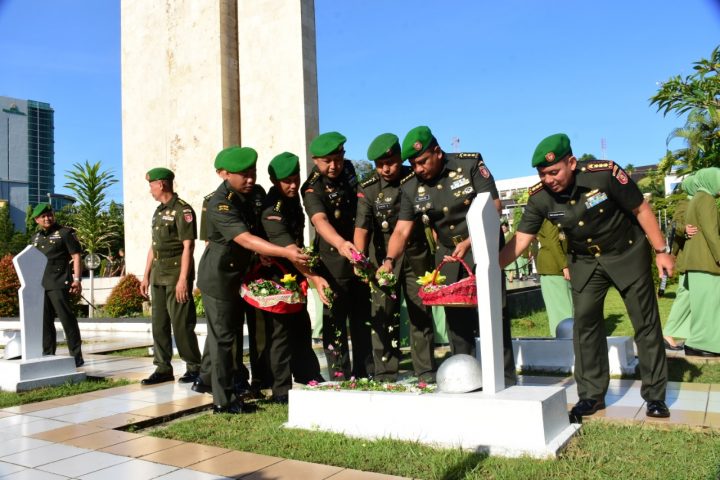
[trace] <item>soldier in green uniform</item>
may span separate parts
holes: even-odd
[[[572,290],[569,282],[570,276],[569,269],[567,265],[567,240],[564,234],[550,220],[545,220],[537,234],[537,238],[540,244],[537,256],[537,270],[540,277],[541,290],[549,321],[549,331],[551,336],[555,337],[558,324],[564,320],[573,317]]]
[[[186,372],[177,380],[182,383],[191,383],[197,378],[200,367],[200,354],[195,330],[196,314],[192,288],[194,277],[194,243],[196,236],[196,214],[190,205],[178,197],[173,188],[174,173],[166,168],[158,167],[147,172],[146,176],[153,199],[160,202],[154,213],[152,221],[152,244],[148,251],[144,275],[140,288],[141,294],[146,298],[151,287],[152,309],[152,329],[154,344],[154,363],[157,369],[147,378],[142,380],[142,385],[150,385],[173,380],[173,368],[171,363],[173,352],[171,335],[174,334],[179,355],[186,364]]]
[[[573,293],[575,371],[579,400],[571,411],[571,418],[576,419],[603,409],[609,382],[608,353],[603,308],[605,298],[610,285],[618,289],[624,301],[634,328],[642,381],[641,394],[647,403],[647,415],[653,417],[668,417],[670,413],[665,401],[667,378],[667,363],[663,346],[659,314],[650,265],[651,259],[649,242],[655,248],[658,271],[672,274],[674,262],[652,211],[637,186],[619,166],[609,161],[595,161],[579,164],[572,153],[569,138],[564,134],[554,134],[542,140],[534,152],[532,164],[538,171],[541,182],[530,188],[530,196],[515,237],[503,249],[500,256],[500,267],[507,265],[528,246],[540,229],[545,218],[551,221],[567,236],[569,247],[568,259]]]
[[[80,255],[82,251],[74,230],[56,223],[52,206],[47,203],[40,203],[33,209],[31,217],[41,227],[32,237],[31,244],[40,250],[48,259],[41,284],[45,290],[43,317],[43,355],[56,355],[56,331],[54,321],[56,315],[60,319],[65,335],[70,355],[74,357],[76,368],[84,364],[81,348],[81,337],[77,319],[71,308],[69,295],[81,293],[81,273],[82,269]],[[72,259],[72,278],[70,267]]]
[[[357,204],[357,180],[353,164],[344,158],[345,137],[338,132],[327,132],[311,141],[310,150],[315,166],[301,189],[305,209],[316,231],[315,246],[322,263],[318,271],[329,283],[334,295],[331,309],[326,304],[323,309],[323,343],[331,379],[353,376],[363,378],[373,374],[374,370],[372,355],[369,323],[370,319],[369,287],[353,274],[352,254],[356,249],[352,242]],[[346,325],[349,318],[352,347],[352,368],[350,360]]]
[[[479,153],[462,153],[451,156],[442,151],[429,127],[419,126],[409,131],[402,143],[402,157],[408,159],[414,171],[401,180],[401,204],[397,224],[388,244],[387,256],[384,260],[381,269],[389,272],[403,250],[418,218],[437,233],[438,243],[434,261],[438,264],[444,260],[451,261],[442,269],[448,283],[454,283],[467,276],[465,269],[456,259],[464,259],[472,269],[474,265],[466,217],[472,201],[478,193],[490,192],[499,214],[501,206],[498,193],[492,176]],[[475,355],[475,339],[478,333],[479,321],[477,309],[469,308],[445,307],[449,341],[452,354],[464,354]],[[510,323],[506,308],[503,312],[503,337],[505,384],[509,386],[516,383],[515,367],[510,332]],[[502,246],[502,233],[499,229],[497,233]]]
[[[306,306],[300,312],[285,314],[263,311],[267,322],[271,324],[270,361],[273,379],[272,392],[274,401],[287,404],[288,392],[292,386],[293,376],[297,383],[305,384],[314,380],[320,382],[325,381],[320,373],[320,365],[312,347],[310,318]],[[304,246],[304,232],[305,218],[299,196],[300,178],[300,165],[298,156],[288,152],[284,152],[273,158],[268,167],[269,175],[273,183],[266,198],[261,216],[262,222],[268,241],[281,247],[291,245]],[[302,266],[298,268],[289,262],[278,260],[282,267],[272,266],[263,270],[269,270],[270,277],[277,281],[287,273],[295,276],[298,285],[305,276],[315,287],[323,301],[328,302],[323,290],[329,285],[322,277],[314,273],[307,267]]]
[[[274,245],[251,233],[250,226],[256,220],[252,218],[254,206],[247,198],[255,186],[257,153],[254,149],[247,147],[234,147],[224,151],[216,159],[216,167],[224,180],[208,203],[207,210],[207,232],[208,244],[201,259],[198,271],[198,286],[202,292],[208,325],[207,343],[210,357],[211,381],[215,413],[243,413],[242,401],[233,390],[234,374],[233,344],[242,333],[242,317],[238,317],[243,303],[239,294],[240,285],[251,261],[253,253],[286,258],[294,263],[307,262],[308,258],[295,244],[284,248]]]
[[[396,286],[391,289],[396,298],[392,298],[389,291],[378,291],[372,294],[372,340],[375,374],[377,380],[396,381],[400,359],[399,336],[400,292],[405,297],[409,318],[411,351],[414,373],[422,381],[434,383],[436,367],[434,355],[434,336],[432,316],[429,308],[423,305],[418,295],[417,278],[433,268],[431,254],[425,235],[424,226],[421,221],[416,220],[406,249],[395,259],[393,272],[397,280]],[[400,208],[400,180],[411,174],[411,167],[402,165],[398,136],[386,132],[375,138],[368,148],[368,158],[375,163],[376,172],[358,187],[358,207],[355,226],[354,245],[366,252],[371,234],[375,260],[379,265],[386,257],[387,243],[396,225]]]

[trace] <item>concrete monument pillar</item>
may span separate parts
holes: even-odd
[[[314,12],[313,0],[241,0],[149,2],[145,0],[122,0],[121,5],[121,29],[123,164],[127,272],[142,275],[150,237],[150,220],[156,204],[150,196],[144,173],[151,168],[163,165],[176,173],[175,187],[180,196],[191,204],[199,216],[203,197],[214,190],[220,182],[213,169],[214,156],[224,147],[237,144],[255,147],[259,151],[258,182],[269,189],[266,168],[271,157],[285,150],[293,151],[305,159],[309,141],[318,131]],[[199,262],[204,247],[199,241],[194,259]]]
[[[13,258],[13,263],[21,284],[18,294],[19,300],[22,360],[28,360],[42,357],[43,320],[44,298],[44,289],[42,285],[42,279],[47,263],[47,257],[33,246],[29,245],[20,253]]]

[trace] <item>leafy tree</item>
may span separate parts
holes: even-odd
[[[29,241],[29,234],[17,231],[16,230],[10,216],[10,210],[8,206],[0,207],[0,256],[8,254],[14,255],[23,250]]]
[[[108,226],[113,229],[115,234],[112,239],[108,253],[117,256],[120,249],[124,248],[124,205],[121,203],[116,203],[115,201],[111,201],[107,210],[104,214]]]
[[[628,173],[627,174],[631,176],[635,171],[636,169],[634,165],[635,164],[629,163],[625,166],[624,170]]]
[[[664,196],[664,175],[658,174],[658,171],[649,171],[647,176],[641,179],[636,183],[642,193],[650,193],[654,197],[660,197]]]
[[[350,160],[355,168],[357,177],[359,182],[361,182],[370,177],[375,170],[373,163],[365,160]]]
[[[74,193],[78,203],[74,208],[75,212],[70,223],[76,231],[79,240],[83,247],[90,253],[100,253],[109,251],[113,241],[118,236],[118,228],[111,217],[103,213],[107,206],[106,195],[108,188],[118,182],[110,171],[100,171],[100,162],[91,165],[87,160],[84,164],[73,164],[73,170],[65,175],[69,181],[64,185]]]
[[[690,111],[684,127],[674,129],[668,137],[667,143],[675,139],[683,139],[686,147],[672,151],[668,150],[666,154],[661,160],[658,166],[658,170],[663,173],[667,173],[676,165],[681,166],[676,174],[681,175],[704,168],[712,166],[720,166],[720,110],[712,109],[705,112],[698,109]]]
[[[582,161],[580,162],[586,161],[597,160],[597,158],[592,154],[585,153],[579,157],[578,161]]]
[[[12,255],[7,254],[0,259],[0,317],[13,317],[18,315],[19,311],[18,289],[20,288],[20,282],[12,262]]]

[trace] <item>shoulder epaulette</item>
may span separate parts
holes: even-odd
[[[207,201],[209,201],[215,193],[215,191],[214,191],[212,192],[211,192],[205,196],[204,195],[204,200]]]
[[[276,212],[280,213],[281,211],[282,203],[282,199],[279,199],[276,203],[273,210]]]
[[[410,174],[401,179],[400,184],[404,184],[405,183],[414,177],[415,177],[415,172],[411,172]]]
[[[542,182],[538,182],[538,183],[532,186],[528,189],[529,195],[533,195],[543,190],[543,184]]]
[[[231,202],[234,196],[234,192],[231,191],[230,190],[226,196],[226,199]]]
[[[462,152],[457,154],[456,158],[461,159],[471,159],[479,161],[483,161],[482,155],[478,152]]]
[[[585,166],[585,170],[591,172],[612,170],[614,165],[614,161],[589,161]]]
[[[307,181],[308,186],[309,185],[312,185],[316,183],[321,176],[321,175],[319,172],[315,171],[309,178]]]
[[[189,204],[183,200],[179,198],[178,199],[178,204],[179,202],[182,206],[186,206]]]
[[[379,176],[375,173],[369,178],[361,183],[360,185],[364,188],[373,184],[379,181]]]

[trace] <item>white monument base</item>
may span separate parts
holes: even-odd
[[[0,390],[15,392],[25,391],[45,386],[53,386],[62,384],[66,382],[78,382],[86,379],[86,373],[76,371],[74,358],[67,356],[47,356],[28,360],[0,360]]]
[[[574,371],[574,355],[572,339],[540,338],[521,338],[513,340],[513,347],[517,370],[532,370],[568,373]],[[607,337],[610,375],[634,374],[639,361],[635,356],[632,337],[625,336]]]
[[[21,339],[22,337],[20,329],[4,329],[0,331],[0,346],[5,346],[11,340],[16,339],[14,338]],[[56,328],[56,343],[65,342],[65,338],[64,331],[60,328]]]
[[[565,390],[558,387],[526,387],[514,386],[494,394],[478,392],[462,394],[432,393],[428,394],[298,389],[289,391],[289,415],[286,427],[336,432],[350,436],[370,439],[385,438],[414,441],[435,446],[465,449],[508,457],[529,456],[537,458],[554,457],[581,426],[569,423]]]

